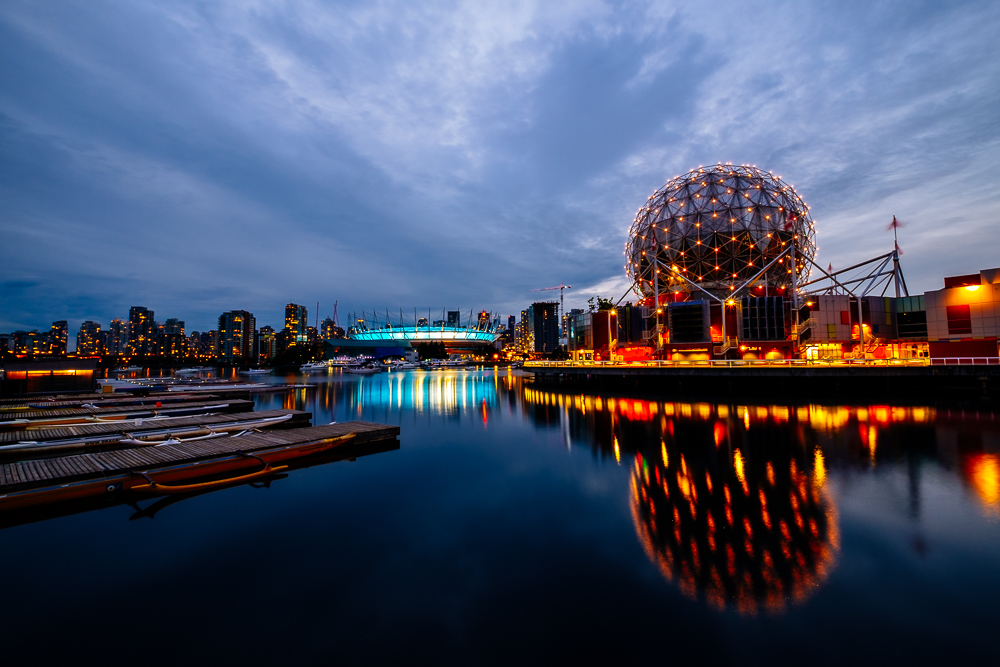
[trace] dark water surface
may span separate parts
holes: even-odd
[[[400,450],[298,470],[264,488],[238,487],[186,499],[148,518],[133,518],[134,507],[116,507],[0,530],[0,630],[7,664],[77,659],[146,664],[343,662],[534,663],[560,661],[864,664],[995,659],[1000,585],[1000,414],[929,407],[717,404],[638,399],[534,387],[522,375],[488,369],[444,372],[409,371],[362,377],[338,373],[308,377],[318,388],[259,397],[258,410],[282,407],[310,410],[315,424],[359,419],[400,425]]]

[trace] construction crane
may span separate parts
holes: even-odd
[[[558,286],[550,287],[531,290],[531,292],[536,292],[556,290],[560,290],[560,321],[561,337],[566,337],[565,324],[564,293],[564,289],[571,289],[571,285],[561,284]]]

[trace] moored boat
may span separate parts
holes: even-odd
[[[323,361],[319,361],[315,362],[311,362],[300,365],[300,370],[304,372],[319,372],[328,370],[330,366],[327,362]]]
[[[364,365],[353,367],[347,367],[345,369],[348,373],[366,375],[376,374],[382,372],[382,368],[373,364],[364,364]]]

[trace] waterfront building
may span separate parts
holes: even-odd
[[[90,357],[101,356],[104,352],[104,347],[105,337],[101,330],[101,325],[96,322],[87,320],[83,322],[79,331],[76,337],[76,353],[78,357]]]
[[[533,351],[542,354],[550,354],[556,351],[559,346],[560,331],[559,320],[559,302],[536,302],[531,305],[532,313],[532,325],[534,342]]]
[[[96,390],[96,371],[97,359],[67,359],[61,360],[5,361],[0,376],[0,396],[6,397],[27,395],[48,392],[92,392]]]
[[[49,353],[53,355],[64,356],[67,350],[68,336],[68,323],[64,320],[52,322],[49,334],[49,342],[50,348]]]
[[[234,310],[222,314],[219,318],[219,355],[226,363],[241,364],[255,363],[257,359],[256,330],[255,319],[253,315],[247,311],[241,310]]]
[[[307,310],[305,306],[290,303],[285,306],[285,329],[290,333],[290,344],[298,344],[307,342]]]
[[[154,311],[138,306],[132,306],[129,312],[128,340],[125,352],[129,355],[144,355],[152,353],[155,345],[155,334],[156,328],[154,316]]]
[[[13,353],[15,349],[14,338],[12,334],[0,334],[0,352],[6,352]]]

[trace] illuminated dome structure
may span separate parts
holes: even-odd
[[[743,614],[780,613],[790,604],[806,600],[828,576],[840,547],[836,510],[826,490],[824,465],[819,452],[814,463],[801,454],[772,456],[755,452],[747,457],[737,448],[724,466],[719,460],[701,461],[663,443],[662,456],[647,458],[638,452],[632,478],[631,507],[637,533],[650,559],[658,565],[665,578],[677,584],[688,598],[701,598],[720,611],[730,607]]]
[[[654,255],[658,260],[660,271],[658,281],[660,289],[690,291],[690,286],[672,271],[678,272],[701,287],[720,296],[730,293],[751,278],[791,244],[795,244],[797,280],[804,281],[810,273],[802,254],[812,259],[816,252],[814,223],[805,204],[790,185],[769,173],[753,167],[717,164],[695,170],[671,180],[653,194],[636,214],[626,247],[626,269],[635,291],[645,299],[654,296]],[[791,266],[787,255],[761,279],[771,287],[788,287],[791,283]]]

